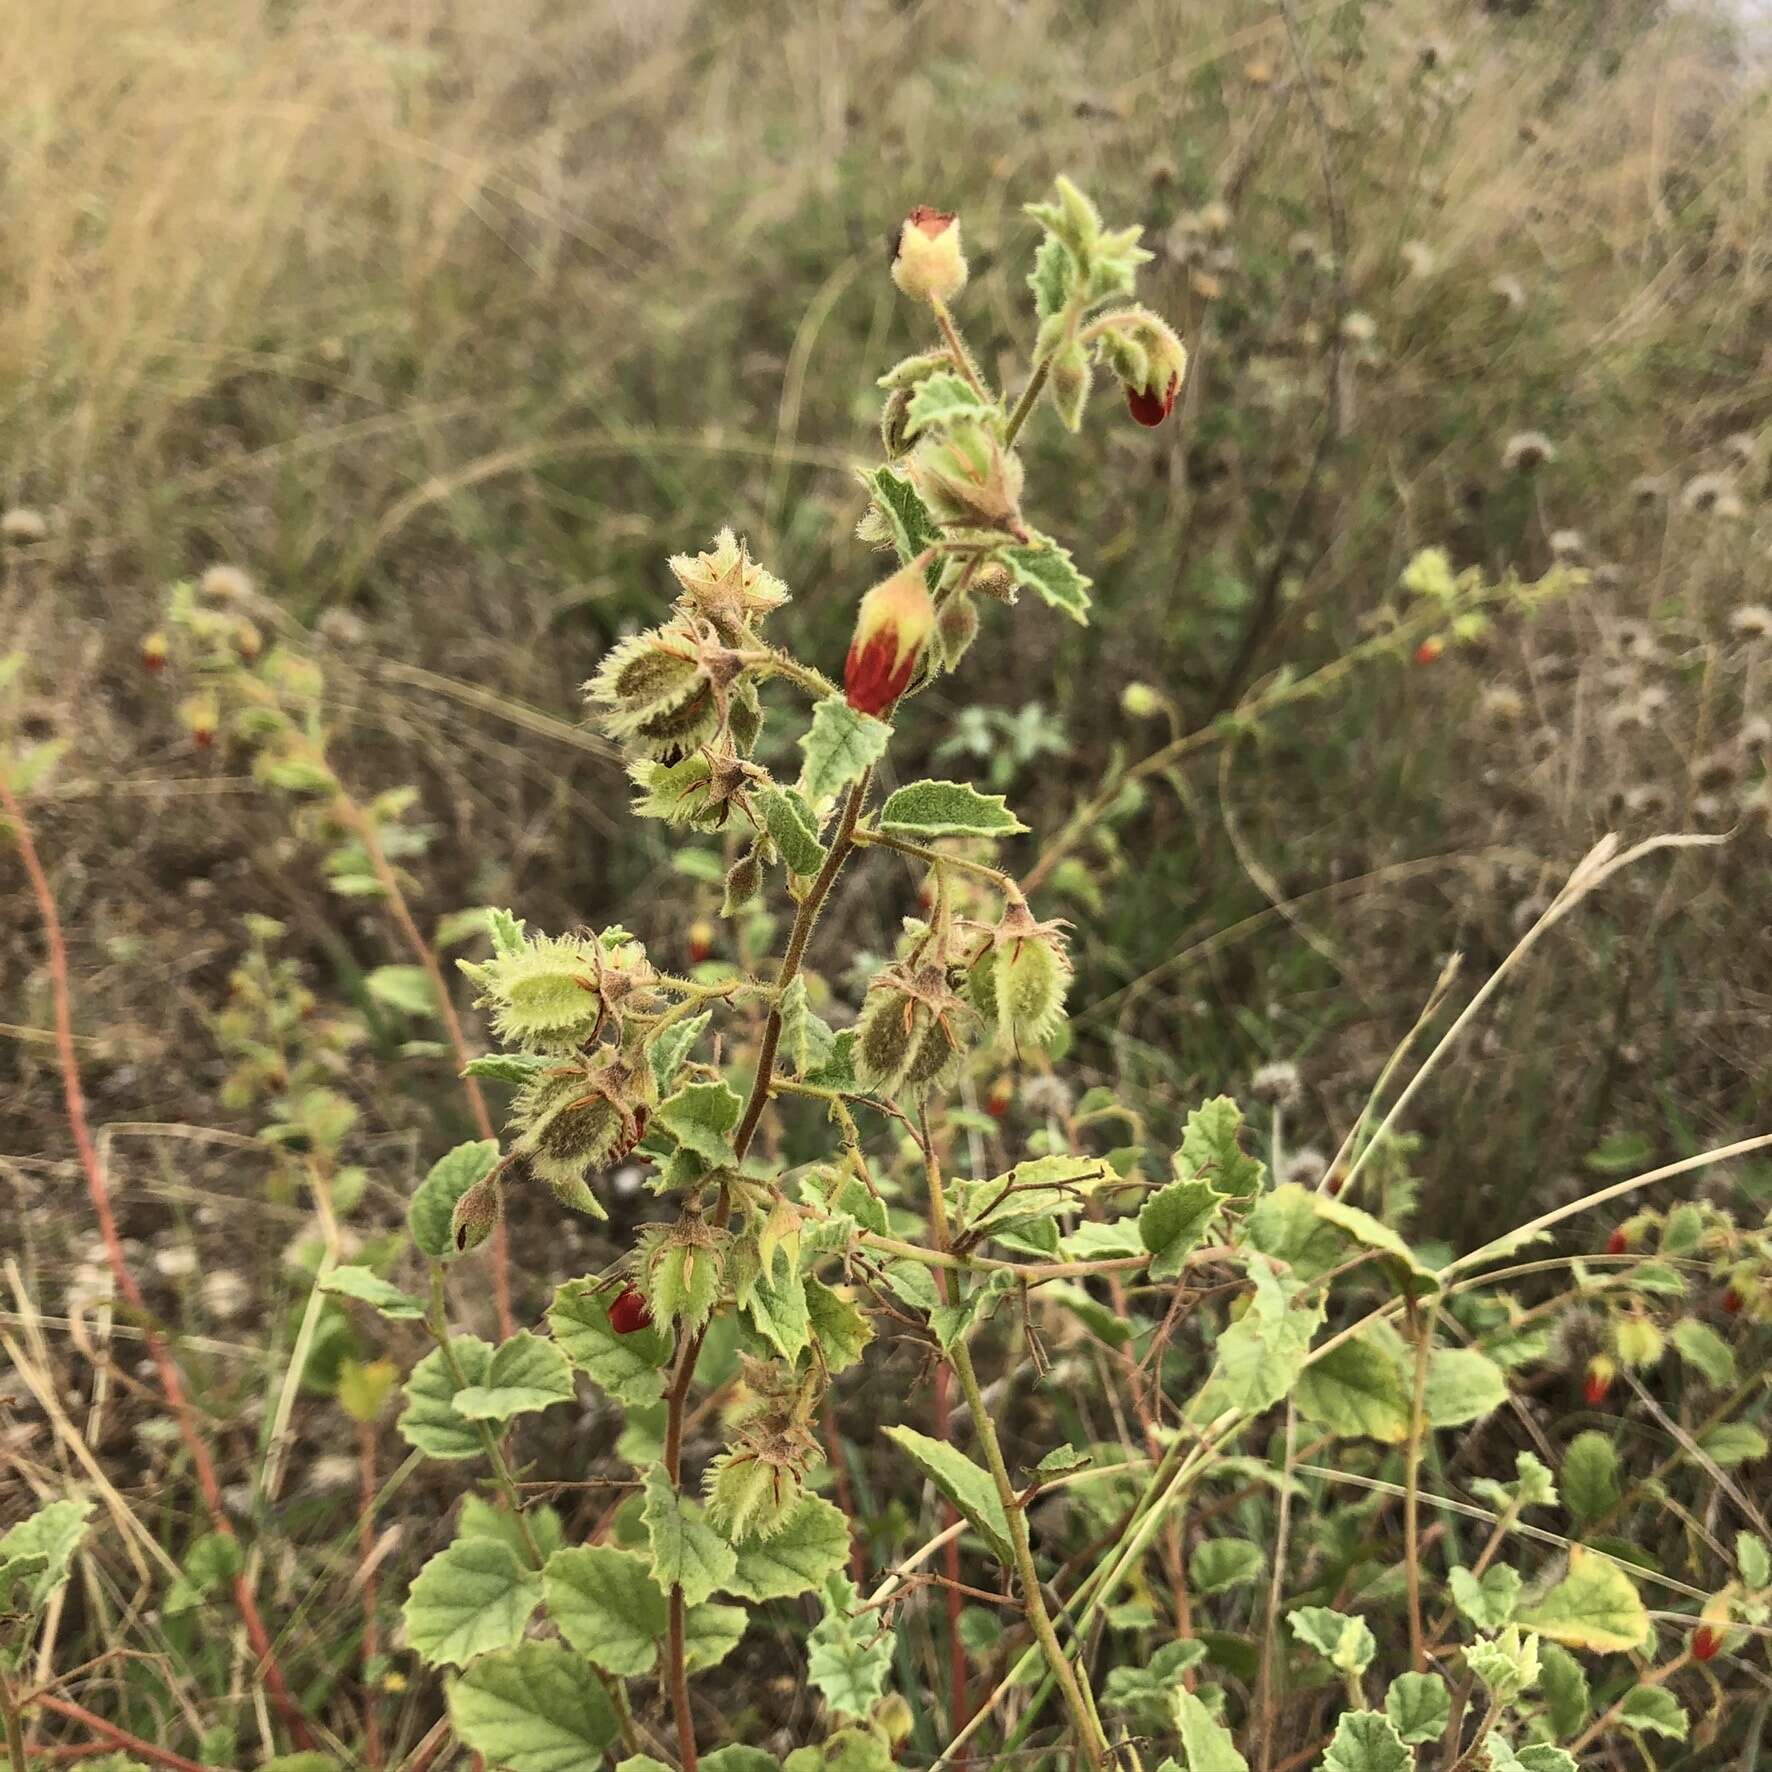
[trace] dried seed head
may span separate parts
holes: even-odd
[[[1251,1077],[1250,1091],[1255,1100],[1267,1106],[1289,1110],[1297,1106],[1302,1098],[1302,1084],[1298,1067],[1290,1061],[1280,1060],[1262,1064]]]
[[[1745,639],[1758,640],[1772,638],[1772,606],[1762,603],[1751,603],[1737,606],[1730,614],[1729,623],[1732,632]]]
[[[46,518],[37,510],[27,507],[13,507],[0,514],[0,540],[19,546],[35,544],[46,539],[49,531]]]
[[[720,698],[704,667],[702,643],[684,624],[674,623],[619,642],[584,688],[587,700],[603,709],[602,722],[611,736],[647,756],[663,759],[678,759],[712,738],[720,726]]]
[[[245,571],[232,565],[218,564],[207,569],[199,581],[198,588],[201,595],[210,601],[229,604],[243,604],[254,600],[255,589],[252,579]]]
[[[667,563],[692,611],[708,622],[727,644],[740,645],[759,621],[790,599],[784,583],[749,559],[747,545],[728,528],[719,532],[712,549],[695,555],[673,555]]]
[[[1689,512],[1720,517],[1740,517],[1744,512],[1743,503],[1730,476],[1720,473],[1706,473],[1693,477],[1681,491],[1681,506]]]
[[[927,205],[917,205],[902,222],[894,244],[890,275],[900,291],[913,300],[938,300],[945,303],[954,300],[967,283],[968,267],[962,252],[960,223],[955,215]]]
[[[919,565],[905,566],[870,590],[862,599],[845,665],[845,692],[848,705],[862,713],[877,716],[893,704],[909,684],[920,655],[934,625],[934,609]]]
[[[1557,1327],[1556,1338],[1556,1354],[1565,1369],[1572,1372],[1585,1370],[1590,1360],[1603,1352],[1607,1345],[1606,1323],[1601,1315],[1587,1306],[1575,1306],[1564,1313]]]
[[[1549,437],[1539,431],[1524,431],[1512,435],[1506,440],[1502,453],[1502,465],[1508,472],[1529,472],[1555,461],[1558,453],[1556,446]]]

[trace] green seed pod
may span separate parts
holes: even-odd
[[[1091,387],[1092,375],[1087,355],[1082,345],[1073,340],[1069,345],[1059,350],[1051,359],[1050,382],[1054,402],[1062,423],[1072,432],[1079,430]]]
[[[1005,449],[990,426],[978,421],[963,421],[924,439],[911,458],[911,478],[933,513],[939,518],[991,528],[1020,529],[1019,503],[1023,480],[1022,464],[1014,452]]]
[[[498,1220],[502,1207],[502,1197],[495,1171],[473,1185],[456,1201],[451,1220],[451,1239],[458,1252],[464,1253],[477,1247],[490,1235]]]
[[[962,1051],[957,1032],[960,1018],[967,1013],[962,1000],[948,987],[944,969],[936,965],[885,969],[873,980],[859,1020],[853,1058],[857,1078],[864,1089],[887,1095],[938,1087],[949,1080]]]
[[[677,760],[711,740],[719,729],[719,709],[712,686],[704,683],[700,691],[678,706],[659,712],[632,726],[621,738],[632,749],[661,760]]]
[[[680,629],[667,627],[648,630],[618,643],[584,687],[585,699],[606,709],[602,720],[611,735],[623,740],[639,728],[682,707],[707,688],[691,638]]]
[[[1064,1018],[1064,1000],[1072,970],[1059,921],[1035,922],[1024,903],[1012,903],[974,966],[968,981],[968,997],[984,1019],[995,1028],[1002,1043],[1018,1051],[1024,1044],[1039,1046],[1050,1040]]]
[[[729,701],[727,729],[739,752],[748,755],[753,751],[763,725],[763,710],[759,694],[754,684],[748,680],[741,680],[735,687]]]
[[[890,391],[882,408],[881,421],[881,434],[883,449],[888,460],[897,460],[908,451],[912,443],[906,429],[913,388],[901,386]]]
[[[492,1010],[494,1028],[501,1042],[538,1050],[570,1050],[589,1036],[601,1016],[601,1004],[593,987],[595,962],[592,939],[572,936],[525,939],[520,945],[481,964],[463,964],[461,969],[482,988],[478,1003]]]
[[[747,1446],[726,1451],[711,1461],[705,1480],[708,1524],[732,1541],[769,1538],[778,1532],[803,1489],[800,1472]]]
[[[875,989],[870,991],[858,1021],[853,1060],[857,1081],[864,1090],[889,1094],[916,1049],[916,1005],[901,994],[889,989]]]
[[[962,593],[952,597],[939,611],[936,628],[939,651],[943,664],[950,671],[957,667],[979,632],[980,618],[975,602],[969,595]]]
[[[762,881],[762,868],[755,847],[737,861],[726,874],[724,898],[721,909],[722,916],[732,917],[759,894]]]
[[[709,1318],[720,1292],[731,1234],[709,1224],[697,1211],[686,1211],[674,1225],[649,1227],[642,1233],[640,1245],[641,1280],[653,1318],[661,1324],[681,1320],[687,1328],[696,1329]]]

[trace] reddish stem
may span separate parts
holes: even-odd
[[[223,1506],[220,1487],[208,1449],[196,1432],[177,1369],[154,1326],[141,1291],[125,1260],[106,1181],[90,1133],[74,1045],[67,951],[54,897],[21,803],[10,785],[0,775],[0,806],[10,823],[44,928],[53,1006],[55,1044],[63,1088],[66,1118],[91,1199],[116,1289],[139,1318],[143,1341],[157,1375],[164,1400],[191,1460],[213,1533],[231,1539],[237,1536]],[[311,1749],[315,1742],[287,1688],[253,1595],[242,1572],[233,1578],[233,1597],[268,1695],[298,1748]],[[66,1701],[38,1700],[51,1709]]]
[[[968,1665],[960,1628],[961,1611],[959,1542],[955,1536],[943,1548],[950,1676],[949,1738],[962,1733],[971,1718]],[[950,1439],[951,1415],[951,1371],[945,1361],[937,1366],[934,1376],[932,1407],[934,1438],[945,1443]],[[952,1503],[942,1502],[940,1516],[944,1531],[960,1518]]]
[[[72,1702],[53,1695],[39,1693],[30,1702],[43,1709],[78,1722],[106,1740],[108,1745],[104,1751],[123,1749],[143,1759],[179,1772],[218,1772],[194,1761],[141,1739]]]

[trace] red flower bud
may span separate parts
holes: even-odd
[[[1722,1634],[1708,1624],[1700,1626],[1693,1634],[1691,1647],[1694,1658],[1701,1662],[1706,1662],[1715,1657],[1722,1645]]]
[[[1725,1313],[1733,1316],[1739,1314],[1743,1307],[1743,1298],[1737,1289],[1731,1286],[1724,1291],[1721,1301],[1721,1306]]]
[[[628,1335],[651,1326],[653,1321],[651,1312],[642,1294],[633,1285],[625,1285],[610,1306],[608,1316],[610,1326],[617,1334]]]
[[[1598,1407],[1603,1403],[1610,1389],[1615,1370],[1613,1361],[1605,1355],[1594,1356],[1588,1365],[1583,1388],[1584,1398],[1589,1407]]]
[[[690,927],[688,934],[688,951],[691,964],[699,964],[707,960],[712,952],[716,933],[713,925],[706,919],[697,919]]]
[[[1343,1172],[1338,1169],[1330,1174],[1325,1185],[1325,1191],[1332,1196],[1336,1196],[1340,1194],[1344,1185],[1345,1177]]]
[[[1439,636],[1430,636],[1422,641],[1415,650],[1413,657],[1416,665],[1427,665],[1436,662],[1442,655],[1445,649],[1445,640]]]
[[[158,675],[164,670],[168,655],[168,643],[163,633],[156,631],[147,635],[141,642],[139,654],[141,664],[148,673]]]
[[[1161,424],[1173,409],[1180,382],[1179,375],[1171,374],[1160,395],[1153,387],[1126,387],[1128,408],[1133,418],[1144,427],[1153,428]]]
[[[895,702],[908,685],[933,624],[933,607],[919,565],[902,569],[873,588],[863,597],[845,667],[846,700],[854,710],[877,716]]]
[[[1009,1075],[1005,1074],[998,1077],[991,1086],[985,1102],[986,1111],[994,1118],[1000,1120],[1004,1118],[1013,1099],[1013,1083]]]
[[[1606,1245],[1606,1252],[1610,1255],[1621,1255],[1628,1252],[1629,1240],[1623,1226],[1618,1226],[1611,1232]]]

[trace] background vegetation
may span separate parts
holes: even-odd
[[[284,807],[193,734],[139,654],[172,581],[224,563],[250,572],[258,620],[309,632],[350,715],[339,760],[362,794],[416,785],[399,862],[427,934],[461,907],[509,903],[546,929],[624,916],[663,962],[682,963],[719,891],[627,819],[616,752],[577,721],[578,687],[615,635],[655,616],[665,558],[733,522],[793,591],[833,671],[870,569],[852,539],[882,364],[916,343],[884,272],[887,228],[920,199],[962,211],[973,265],[967,320],[1002,378],[1030,230],[1018,203],[1065,168],[1158,250],[1145,290],[1184,331],[1195,365],[1170,425],[1097,424],[1087,472],[1030,432],[1029,480],[1096,583],[1096,627],[1025,621],[970,667],[955,741],[1043,834],[1104,785],[1138,867],[1100,836],[1049,869],[1048,896],[1078,923],[1069,1077],[1111,1085],[1169,1143],[1186,1107],[1284,1057],[1304,1073],[1293,1159],[1333,1149],[1452,949],[1484,977],[1600,831],[1727,830],[1732,840],[1637,869],[1555,932],[1413,1109],[1422,1233],[1459,1246],[1601,1177],[1719,1144],[1766,1124],[1767,725],[1772,139],[1761,72],[1702,7],[1299,1],[1320,103],[1308,103],[1282,17],[1266,4],[607,5],[87,0],[24,9],[0,38],[0,505],[43,513],[45,534],[15,523],[0,581],[0,644],[34,660],[27,733],[68,747],[36,826],[71,940],[79,1051],[124,1224],[159,1312],[188,1332],[230,1483],[244,1486],[297,1324],[306,1216],[278,1166],[241,1153],[264,1126],[221,1013],[261,912],[323,1014],[379,1060],[342,1154],[390,1216],[437,1151],[474,1132],[444,1045],[369,980],[405,956],[381,911],[340,896]],[[46,1431],[37,1374],[127,1490],[175,1455],[120,1371],[112,1392],[90,1365],[91,1231],[70,1182],[39,930],[10,850],[0,860],[0,1178],[8,1189],[0,1521],[75,1454]],[[1119,795],[1113,771],[1169,735],[1120,703],[1124,681],[1149,683],[1195,728],[1271,674],[1339,659],[1382,625],[1402,565],[1428,543],[1492,575],[1583,565],[1586,585],[1536,622],[1351,673],[1336,690]],[[831,910],[858,949],[880,950],[911,902],[850,879]],[[310,1437],[279,1529],[294,1537],[335,1507],[340,1470]],[[519,1315],[552,1284],[553,1215],[511,1223]],[[1772,1176],[1761,1166],[1711,1184],[1763,1209]],[[1006,1083],[1035,1122],[1052,1107],[1025,1070]]]

